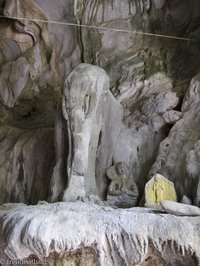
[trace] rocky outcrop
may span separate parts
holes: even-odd
[[[114,162],[123,162],[127,164],[133,174],[133,178],[139,187],[141,193],[144,189],[147,175],[156,157],[158,148],[161,141],[168,135],[169,127],[169,121],[166,120],[165,116],[175,108],[179,102],[179,98],[176,93],[172,91],[171,81],[167,78],[167,82],[163,88],[163,92],[159,92],[159,90],[162,85],[161,81],[156,83],[152,77],[151,82],[151,90],[147,92],[147,87],[144,87],[141,91],[140,100],[140,104],[138,104],[137,109],[125,119],[125,123],[120,132],[117,142],[114,155]]]
[[[193,200],[193,203],[197,203],[195,199],[199,198],[199,191],[198,187],[199,181],[199,157],[199,137],[200,139],[199,130],[199,118],[200,84],[200,75],[196,75],[191,82],[190,86],[183,101],[182,108],[182,113],[183,117],[173,126],[170,132],[168,137],[160,144],[158,155],[156,161],[153,165],[151,170],[149,174],[150,176],[158,172],[174,182],[180,201],[184,195],[188,196],[189,198]]]

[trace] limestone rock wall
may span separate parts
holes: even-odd
[[[84,61],[101,66],[106,70],[111,79],[111,91],[124,108],[124,124],[117,142],[114,157],[114,162],[124,161],[130,168],[134,179],[137,183],[142,193],[149,172],[156,159],[160,142],[168,136],[170,129],[182,116],[181,109],[182,101],[188,88],[190,79],[199,72],[199,61],[197,60],[199,48],[198,42],[199,20],[196,10],[200,4],[196,0],[192,5],[190,1],[114,1],[86,1],[85,5],[77,4],[76,14],[81,24],[94,25],[101,28],[91,29],[81,28],[82,50]],[[150,36],[110,30],[105,30],[105,28],[147,32],[172,36],[177,36],[195,39],[191,42],[165,38],[157,38]],[[180,192],[180,198],[186,192],[177,188]],[[177,169],[183,170],[181,163]],[[192,190],[195,184],[190,183]]]
[[[190,43],[180,41],[166,38],[155,38],[152,36],[120,32],[116,31],[99,29],[89,29],[82,28],[81,32],[83,48],[83,56],[85,61],[89,63],[93,63],[105,68],[111,77],[113,88],[119,95],[124,79],[126,75],[126,86],[134,64],[134,55],[139,55],[140,59],[145,62],[145,74],[147,77],[159,71],[165,71],[174,78],[182,79],[191,78],[200,69],[196,58],[198,49],[198,42]],[[100,27],[115,29],[135,31],[184,37],[190,37],[199,40],[199,19],[198,14],[199,2],[196,0],[191,4],[190,0],[182,1],[177,0],[167,1],[154,1],[144,0],[120,1],[116,0],[104,1],[86,1],[84,5],[79,4],[79,19],[82,24],[93,25]],[[190,69],[186,66],[191,63]]]
[[[130,170],[131,183],[136,183],[139,191],[138,202],[143,206],[143,196],[145,184],[154,174],[160,173],[174,183],[179,201],[188,202],[200,207],[200,137],[199,132],[200,70],[199,35],[200,31],[199,0],[36,0],[0,0],[0,27],[0,260],[0,264],[4,266],[21,259],[24,265],[30,265],[30,261],[34,259],[48,265],[100,265],[104,266],[139,265],[199,265],[200,252],[199,217],[178,217],[144,208],[114,209],[104,202],[109,184],[106,171],[112,164],[125,163]],[[193,215],[199,215],[199,208],[193,206],[174,204],[166,201],[162,207],[174,214],[184,215],[185,211],[195,210]],[[49,204],[45,201],[79,201],[75,202]],[[15,17],[29,18],[24,21]]]
[[[193,203],[198,205],[200,200],[198,154],[198,96],[195,101],[197,77],[192,82],[194,88],[187,92],[190,81],[199,71],[199,24],[199,1],[157,0],[107,1],[63,0],[56,2],[52,0],[15,0],[0,1],[0,14],[6,16],[0,20],[0,137],[1,154],[0,159],[0,178],[2,195],[0,202],[15,201],[30,203],[45,199],[54,201],[62,198],[69,181],[67,161],[63,159],[69,155],[69,140],[62,105],[63,94],[67,77],[82,62],[96,65],[104,69],[110,78],[110,99],[107,103],[109,108],[100,106],[99,112],[104,112],[107,121],[113,121],[109,113],[115,113],[119,131],[118,139],[110,145],[109,138],[114,135],[115,128],[110,125],[114,122],[101,124],[104,131],[102,146],[96,153],[96,171],[91,182],[99,184],[97,193],[104,200],[109,181],[105,175],[106,167],[114,163],[121,161],[127,164],[131,170],[133,179],[138,185],[141,199],[144,189],[144,185],[150,176],[157,171],[174,181],[180,201],[183,195],[192,199]],[[193,39],[188,41],[150,36],[143,34],[135,34],[130,31],[146,32]],[[68,25],[58,24],[49,21],[65,22],[96,26],[101,28],[72,27]],[[31,18],[36,20],[25,20],[9,19],[9,16]],[[117,109],[123,108],[123,119],[117,115]],[[54,176],[58,177],[56,186]],[[130,32],[123,32],[124,28]],[[32,150],[28,157],[28,150]],[[104,157],[104,149],[107,155]]]
[[[50,182],[55,161],[54,128],[56,114],[61,108],[61,103],[62,85],[65,78],[71,71],[75,67],[80,63],[80,51],[78,39],[78,34],[76,28],[71,28],[61,25],[42,23],[41,20],[53,20],[63,22],[76,22],[73,12],[73,1],[60,1],[55,4],[55,1],[8,1],[1,1],[1,15],[12,17],[28,18],[29,20],[22,21],[0,18],[0,65],[1,69],[0,74],[0,130],[1,138],[0,142],[1,152],[0,167],[1,196],[0,203],[7,202],[22,202],[33,203],[38,201],[38,199],[47,199],[50,186]],[[39,21],[30,21],[32,19]]]
[[[179,195],[179,199],[180,201],[183,195],[187,195],[191,199],[193,203],[199,205],[199,192],[198,188],[199,180],[199,137],[200,139],[199,130],[199,122],[200,78],[199,74],[192,79],[190,86],[183,100],[182,109],[183,118],[176,123],[172,128],[168,136],[160,145],[158,155],[156,161],[153,165],[149,174],[150,176],[155,173],[159,172],[174,182],[176,186],[176,189]]]
[[[24,202],[36,204],[39,199],[43,200],[47,199],[49,191],[48,190],[51,176],[51,172],[53,168],[54,150],[52,144],[54,137],[54,132],[52,128],[46,128],[26,130],[9,126],[5,126],[1,128],[0,135],[0,147],[1,151],[0,160],[1,164],[0,195],[0,202]]]

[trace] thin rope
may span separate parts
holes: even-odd
[[[69,26],[86,28],[91,29],[96,29],[105,31],[105,30],[109,31],[113,31],[117,32],[133,34],[138,35],[152,36],[154,37],[172,39],[186,41],[200,42],[200,40],[182,37],[181,37],[170,35],[157,34],[145,32],[136,31],[120,29],[107,27],[97,26],[92,25],[80,24],[64,22],[55,21],[51,20],[47,20],[26,18],[17,17],[9,16],[4,16],[0,15],[0,18],[6,18],[16,20],[29,21],[34,22],[49,23],[61,25]]]

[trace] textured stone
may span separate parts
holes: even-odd
[[[108,188],[107,197],[107,201],[110,205],[124,208],[128,208],[133,207],[137,205],[138,193],[138,189],[136,183],[134,182],[127,165],[123,163],[118,163],[113,166],[107,170],[107,175],[111,181],[111,182]]]
[[[35,203],[39,200],[47,199],[50,188],[50,180],[53,173],[53,165],[55,160],[54,143],[54,121],[59,108],[61,110],[61,93],[63,86],[62,80],[81,62],[77,29],[61,25],[47,23],[43,23],[39,20],[53,20],[63,22],[75,22],[75,18],[73,12],[73,1],[60,1],[55,4],[55,1],[50,0],[39,1],[35,0],[23,1],[19,0],[13,1],[7,0],[5,1],[0,1],[1,15],[28,18],[28,20],[6,19],[1,19],[0,36],[0,64],[1,68],[0,79],[0,133],[1,137],[0,144],[1,149],[0,170],[0,191],[1,189],[0,203],[7,202],[18,202]],[[63,181],[59,183],[63,190],[67,183]],[[31,18],[39,21],[30,21]]]
[[[166,123],[170,124],[174,124],[182,118],[182,113],[174,110],[169,110],[171,111],[167,111],[163,116]]]
[[[120,210],[94,205],[77,202],[78,203],[67,203],[43,204],[35,206],[17,205],[3,205],[0,209],[0,245],[1,259],[7,258],[11,260],[34,258],[44,261],[45,257],[58,266],[61,262],[65,265],[73,265],[79,261],[79,265],[83,264],[87,266],[92,265],[112,266],[121,265],[148,265],[152,262],[155,265],[198,265],[200,254],[199,218],[179,217],[167,214],[152,214],[150,210],[143,208],[134,208],[126,210]]]
[[[139,100],[141,92],[144,87],[144,63],[139,57],[135,56],[134,56],[119,62],[114,66],[112,67],[115,68],[111,71],[117,71],[117,67],[120,68],[120,71],[122,75],[119,86],[117,87],[117,91],[118,92],[114,91],[114,95],[116,95],[117,100],[125,107],[126,105],[126,108],[130,108],[133,103]]]
[[[161,9],[164,5],[166,1],[167,0],[153,0],[154,3],[156,8],[159,9]]]
[[[63,101],[63,114],[68,130],[68,135],[69,149],[67,163],[67,167],[68,185],[63,197],[64,201],[75,200],[79,197],[83,198],[92,194],[96,195],[104,193],[104,180],[106,171],[111,164],[115,145],[122,123],[122,117],[123,113],[122,108],[109,91],[109,79],[104,70],[98,67],[87,64],[82,64],[72,72],[66,80]],[[53,181],[55,187],[57,182]],[[66,158],[61,159],[66,161]],[[62,150],[62,143],[60,148]]]
[[[128,33],[103,30],[100,27],[152,33],[155,34],[181,36],[195,38],[199,39],[199,14],[197,10],[199,10],[199,0],[193,0],[192,5],[190,0],[181,1],[173,0],[168,1],[162,0],[155,0],[147,1],[143,0],[121,1],[116,0],[110,1],[102,0],[101,2],[90,0],[85,4],[80,0],[77,5],[78,9],[76,13],[78,18],[83,24],[98,26],[100,28],[92,29],[83,28],[81,32],[81,37],[84,49],[83,54],[85,62],[90,63],[94,63],[104,68],[111,78],[112,89],[117,95],[124,87],[126,91],[131,91],[132,85],[127,74],[127,83],[124,78],[127,71],[124,71],[128,63],[131,71],[135,64],[135,58],[138,57],[144,62],[145,76],[149,77],[158,72],[165,71],[171,76],[176,79],[188,79],[195,75],[199,65],[197,58],[199,49],[197,43],[190,44],[187,42],[181,42],[178,40],[171,40],[167,38],[158,38],[137,34]],[[137,76],[133,78],[137,81]],[[187,67],[189,62],[190,68]]]
[[[156,8],[160,9],[164,6],[167,13],[171,15],[171,20],[172,20],[175,27],[174,29],[179,31],[180,32],[181,30],[185,32],[190,33],[193,31],[192,28],[194,26],[195,22],[199,20],[199,13],[197,10],[200,6],[200,4],[198,0],[194,0],[192,6],[190,1],[188,0],[183,1],[177,0],[171,0],[170,2],[165,0],[153,0],[155,3]],[[188,20],[190,20],[189,22],[188,24]]]
[[[0,86],[1,88],[0,93],[1,101],[9,108],[14,107],[16,101],[20,96],[20,95],[23,91],[23,90],[27,89],[28,78],[30,74],[30,66],[27,61],[27,60],[23,58],[19,58],[17,61],[8,63],[6,64],[2,67],[2,71],[0,77]]]
[[[0,157],[0,204],[7,202],[23,202],[31,204],[36,204],[38,200],[43,200],[47,199],[51,175],[50,174],[52,170],[54,158],[53,141],[53,137],[54,133],[53,128],[49,127],[49,128],[26,130],[8,126],[1,126],[0,135],[0,151],[1,149]]]
[[[194,200],[194,204],[199,207],[200,207],[200,177],[199,179],[196,190],[194,193],[195,197]]]
[[[114,163],[121,162],[119,161],[126,163],[129,167],[131,172],[134,173],[134,180],[137,182],[140,192],[143,193],[145,183],[145,179],[153,163],[156,158],[156,154],[160,143],[168,134],[168,124],[170,123],[163,118],[179,104],[179,98],[176,93],[172,92],[172,84],[170,79],[166,77],[166,75],[160,73],[148,80],[149,81],[142,90],[142,94],[138,97],[139,103],[136,110],[126,118],[124,120],[124,126],[122,127],[116,144],[114,156]],[[164,78],[164,83],[161,82]],[[160,92],[162,86],[162,91]]]
[[[18,32],[18,35],[25,34],[31,36],[34,42],[38,42],[40,37],[45,44],[46,56],[49,56],[51,60],[51,58],[54,53],[56,54],[56,58],[54,57],[55,62],[51,62],[51,67],[56,66],[60,76],[63,77],[73,69],[80,61],[80,52],[76,28],[68,27],[64,25],[49,24],[43,23],[39,21],[34,23],[28,20],[22,21],[14,20],[15,27]],[[53,20],[61,22],[66,20],[65,16],[67,13],[67,20],[72,22],[74,22],[73,13],[73,1],[62,1],[55,5],[55,2],[51,0],[44,0],[43,2],[36,0],[25,1],[21,0],[14,1],[6,0],[4,8],[4,15],[9,16],[31,18],[41,20]],[[41,29],[41,35],[37,28]]]
[[[176,193],[174,186],[174,184],[164,177],[158,174],[157,174],[146,184],[145,189],[145,196],[146,206],[150,206],[159,204],[163,201],[168,200],[175,201],[177,200]]]
[[[192,205],[192,203],[191,199],[184,195],[183,196],[183,197],[181,201],[181,203],[189,205]]]
[[[162,201],[161,204],[162,208],[168,213],[183,216],[200,216],[200,208],[186,204],[179,203],[171,201]]]
[[[199,137],[200,139],[199,130],[199,118],[200,120],[199,112],[200,90],[200,74],[193,78],[186,94],[183,100],[182,109],[182,118],[174,124],[168,136],[160,145],[157,158],[151,169],[149,173],[149,177],[153,176],[155,173],[159,173],[165,176],[174,182],[179,200],[180,202],[184,194],[185,195],[190,198],[191,198],[193,203],[198,204],[195,200],[198,194],[198,187],[200,168],[199,169],[200,155],[199,157],[200,146]]]

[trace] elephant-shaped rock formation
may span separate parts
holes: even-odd
[[[81,64],[69,75],[65,83],[63,99],[63,114],[67,128],[68,151],[66,179],[68,177],[67,189],[64,193],[63,200],[65,201],[74,200],[92,195],[98,195],[102,197],[106,189],[104,180],[106,179],[106,170],[111,166],[114,149],[119,132],[122,125],[122,119],[123,113],[121,105],[115,99],[109,90],[110,83],[109,78],[103,69],[87,64]],[[55,187],[57,182],[54,180]],[[60,149],[63,148],[61,143]],[[56,198],[57,194],[52,197]],[[56,174],[53,178],[57,178]],[[66,158],[61,159],[66,161]],[[51,190],[57,190],[53,188]]]

